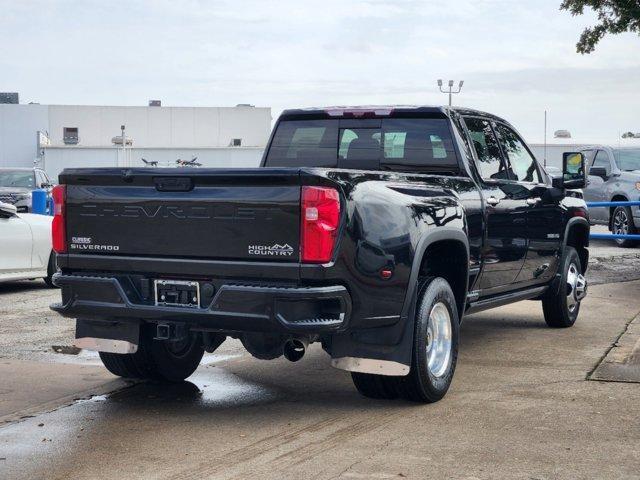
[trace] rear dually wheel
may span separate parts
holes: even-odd
[[[427,403],[435,402],[443,398],[450,386],[455,369],[458,352],[459,326],[458,314],[454,295],[448,282],[442,278],[428,278],[423,281],[419,294],[417,311],[415,321],[411,369],[407,376],[399,377],[359,373],[352,373],[354,384],[361,394],[370,398],[389,399],[400,397],[412,401]]]

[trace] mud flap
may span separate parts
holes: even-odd
[[[76,319],[76,338],[74,345],[83,349],[103,352],[123,354],[131,354],[137,352],[140,336],[140,321],[127,321],[123,322]]]
[[[331,364],[336,368],[356,372],[376,374],[388,376],[405,376],[409,374],[412,363],[417,302],[428,285],[428,279],[422,278],[417,281],[417,287],[407,306],[406,312],[395,325],[356,331],[334,336],[331,341],[330,354],[332,358]]]

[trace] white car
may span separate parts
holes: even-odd
[[[14,205],[0,202],[0,282],[17,280],[43,278],[47,285],[54,287],[50,280],[56,270],[54,254],[52,248],[51,229],[52,217],[25,213],[18,213]]]

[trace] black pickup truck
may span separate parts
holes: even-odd
[[[179,381],[194,373],[205,351],[212,352],[228,337],[239,338],[250,353],[259,359],[301,359],[309,342],[320,342],[335,367],[350,371],[358,391],[369,397],[435,402],[445,395],[455,371],[462,315],[522,300],[540,300],[548,326],[569,327],[575,323],[586,288],[589,228],[588,213],[580,191],[585,182],[584,157],[578,153],[565,153],[564,177],[551,181],[514,128],[501,118],[478,111],[457,108],[413,106],[285,110],[277,122],[259,169],[69,169],[62,172],[54,194],[57,209],[52,229],[59,270],[54,281],[62,290],[62,301],[51,308],[76,320],[76,345],[98,351],[106,367],[117,376]]]

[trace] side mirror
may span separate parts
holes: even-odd
[[[604,179],[608,178],[609,176],[605,167],[597,167],[593,166],[589,171],[589,175],[591,176],[595,176],[600,177]]]
[[[577,152],[565,152],[563,155],[563,165],[562,188],[576,189],[583,188],[587,185],[586,165],[584,154]]]
[[[6,203],[0,202],[0,217],[7,218],[17,215],[17,207],[14,205]]]

